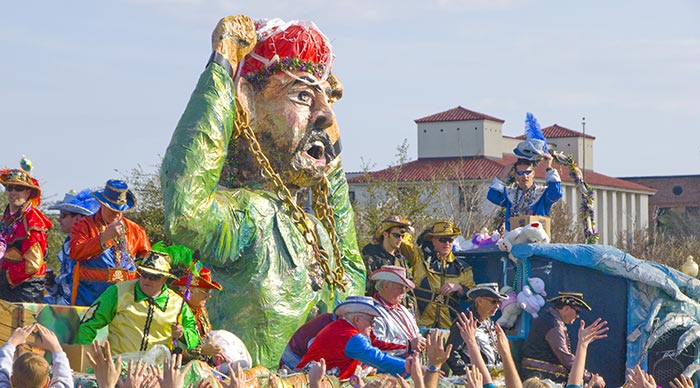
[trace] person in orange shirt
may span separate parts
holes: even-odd
[[[44,279],[46,272],[46,264],[44,260],[47,248],[47,231],[52,227],[52,223],[38,208],[40,203],[41,191],[38,181],[29,175],[28,171],[16,169],[0,170],[0,183],[4,186],[8,204],[4,211],[0,225],[0,299],[12,302],[24,302],[43,303]]]
[[[112,284],[137,278],[135,258],[144,256],[152,249],[145,228],[122,216],[122,213],[133,209],[136,205],[136,198],[125,182],[120,180],[108,180],[103,191],[92,193],[100,204],[100,208],[95,215],[84,218],[76,222],[70,234],[70,247],[71,257],[76,263],[73,275],[72,305],[88,306],[106,289]]]

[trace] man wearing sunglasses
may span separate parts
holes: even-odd
[[[362,252],[362,256],[365,266],[368,278],[366,284],[366,290],[365,295],[370,296],[374,295],[376,282],[369,279],[369,275],[386,265],[402,267],[408,269],[408,264],[400,249],[402,243],[411,226],[411,222],[398,216],[394,215],[382,220],[373,237],[373,242],[363,247]]]
[[[459,301],[465,299],[467,291],[475,285],[471,266],[454,255],[452,251],[455,237],[461,235],[461,230],[448,221],[440,221],[422,232],[416,241],[416,246],[408,240],[402,250],[409,261],[413,272],[414,294],[417,301],[417,321],[419,326],[434,328],[449,329],[459,313]]]
[[[559,292],[558,296],[549,300],[552,305],[545,312],[532,321],[530,330],[521,350],[522,356],[521,367],[523,380],[535,376],[543,379],[548,378],[557,383],[563,383],[567,380],[574,358],[566,325],[572,325],[579,317],[579,313],[583,310],[591,311],[591,307],[583,298],[583,294],[574,292]],[[592,376],[589,371],[584,371],[584,380],[588,381]]]
[[[160,344],[172,349],[175,342],[183,349],[194,349],[199,343],[199,337],[193,312],[178,294],[166,286],[167,278],[177,279],[170,271],[170,257],[163,252],[152,251],[137,265],[139,278],[114,284],[98,297],[85,313],[82,319],[75,342],[79,344],[90,344],[94,340],[99,329],[108,326],[108,338],[112,351],[117,354],[150,350],[154,346]]]
[[[46,271],[46,264],[44,260],[47,248],[47,231],[52,227],[52,223],[38,208],[41,198],[41,189],[37,180],[29,175],[28,171],[16,169],[0,170],[0,182],[4,187],[8,204],[4,211],[0,225],[0,255],[1,261],[0,280],[0,299],[13,302],[43,303],[44,280]]]
[[[556,169],[552,168],[552,154],[544,153],[539,159],[530,159],[520,158],[515,162],[513,169],[515,182],[515,186],[508,186],[498,178],[494,178],[487,194],[487,199],[494,204],[505,208],[505,216],[506,230],[510,230],[509,217],[525,215],[549,216],[551,208],[563,195],[561,187],[561,179]],[[539,160],[544,160],[546,186],[539,185],[534,182],[535,176],[535,168],[539,165]]]
[[[60,251],[57,255],[60,265],[59,275],[55,279],[52,285],[49,282],[49,276],[47,276],[47,294],[45,298],[47,304],[71,305],[72,280],[75,263],[70,254],[70,234],[75,223],[79,220],[87,216],[91,216],[95,214],[99,208],[99,202],[93,197],[91,189],[84,189],[78,193],[70,192],[65,195],[63,200],[48,207],[49,210],[56,210],[60,211],[58,221],[60,226],[61,232],[68,235],[65,239]]]

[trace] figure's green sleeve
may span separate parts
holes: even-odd
[[[184,338],[187,349],[193,349],[199,345],[199,336],[196,325],[196,321],[193,313],[186,303],[180,316],[181,321],[184,331]]]
[[[236,259],[238,248],[239,219],[243,216],[230,209],[237,209],[232,204],[233,199],[225,190],[217,188],[232,132],[235,113],[233,109],[234,93],[234,84],[229,74],[218,64],[212,62],[202,74],[172,137],[161,166],[161,183],[163,195],[166,231],[173,242],[201,249],[204,257],[215,258],[223,262]]]
[[[76,344],[90,344],[95,340],[98,330],[106,326],[111,322],[115,315],[118,302],[118,289],[114,284],[105,290],[93,303],[83,317],[75,341]]]
[[[363,295],[365,287],[366,273],[365,266],[358,248],[356,232],[354,222],[354,212],[350,202],[348,185],[346,177],[340,160],[339,159],[327,175],[330,186],[330,192],[329,203],[333,207],[336,226],[336,233],[338,237],[338,244],[343,260],[343,264],[346,275],[350,282],[345,293],[347,295]]]

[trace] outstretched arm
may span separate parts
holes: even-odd
[[[579,338],[576,352],[572,366],[569,375],[567,385],[582,385],[584,377],[586,357],[589,344],[598,339],[606,338],[608,334],[604,334],[608,331],[607,321],[602,321],[599,317],[589,327],[585,327],[585,322],[581,320],[577,338]]]

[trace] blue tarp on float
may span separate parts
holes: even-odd
[[[611,246],[559,244],[531,245],[514,246],[512,254],[523,266],[517,266],[511,261],[505,259],[507,254],[494,250],[477,250],[458,253],[473,265],[475,282],[497,281],[501,284],[515,285],[518,291],[526,277],[538,277],[544,280],[548,297],[555,296],[558,291],[582,291],[594,311],[581,313],[581,318],[589,322],[600,316],[609,322],[610,330],[608,338],[592,344],[587,366],[591,371],[601,373],[611,387],[624,385],[625,369],[640,363],[656,377],[658,385],[667,386],[667,378],[676,376],[696,360],[698,351],[697,340],[700,333],[700,306],[696,300],[700,299],[700,281],[667,266],[638,259]],[[515,345],[528,334],[530,316],[524,315],[512,335]],[[577,326],[569,328],[575,345]]]

